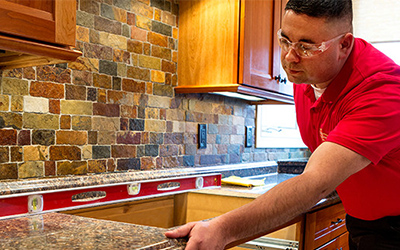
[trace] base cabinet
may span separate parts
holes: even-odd
[[[95,207],[72,210],[64,212],[69,214],[86,217],[116,221],[163,228],[169,228],[178,226],[189,222],[209,219],[216,217],[253,201],[255,197],[245,197],[215,194],[199,191],[161,197],[133,201]],[[320,250],[348,250],[348,234],[345,224],[345,212],[342,204],[338,203],[306,214],[297,218],[291,222],[268,234],[260,238],[279,239],[297,243],[296,247],[287,249]],[[237,246],[230,249],[250,249]],[[245,243],[241,242],[236,245]]]
[[[305,238],[304,245],[304,249],[322,249],[326,250],[335,249],[333,250],[339,249],[344,250],[348,249],[347,232],[345,221],[345,211],[342,203],[340,203],[306,215]]]

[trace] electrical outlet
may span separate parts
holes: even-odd
[[[198,131],[198,138],[199,148],[206,148],[207,146],[207,125],[205,124],[199,124]]]
[[[245,147],[252,147],[253,143],[253,127],[251,126],[246,126],[245,141]]]

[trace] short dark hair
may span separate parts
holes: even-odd
[[[289,0],[284,10],[291,10],[298,14],[303,14],[307,15],[311,17],[323,18],[332,19],[348,19],[351,25],[353,19],[353,15],[352,0]]]

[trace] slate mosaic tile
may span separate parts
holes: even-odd
[[[151,144],[149,145],[145,145],[145,155],[148,156],[158,156],[159,154],[159,145]]]
[[[95,159],[110,158],[111,154],[111,150],[110,146],[93,146],[92,148],[93,158]]]
[[[116,170],[118,171],[129,170],[140,170],[141,164],[141,163],[140,159],[136,158],[131,158],[129,159],[118,159],[117,162]]]

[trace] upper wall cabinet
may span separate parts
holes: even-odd
[[[209,93],[218,92],[224,94],[233,93],[256,97],[260,100],[266,99],[289,103],[293,103],[293,96],[292,84],[288,82],[280,66],[280,50],[277,40],[276,34],[281,25],[281,21],[286,0],[179,0],[179,42],[178,65],[178,85],[175,89],[176,93]]]
[[[37,0],[33,1],[19,0],[0,0],[0,23],[4,24],[0,26],[0,69],[5,69],[46,64],[58,63],[75,60],[81,53],[73,49],[75,45],[76,11],[76,0]]]

